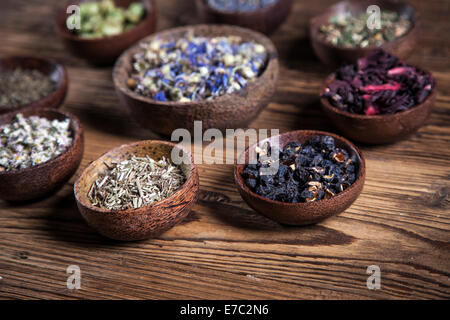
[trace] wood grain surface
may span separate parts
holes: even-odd
[[[12,205],[0,201],[0,298],[5,299],[203,299],[380,299],[450,299],[450,160],[450,47],[449,2],[445,0],[421,1],[411,1],[419,12],[422,22],[417,49],[407,61],[432,71],[439,85],[435,109],[425,125],[409,139],[392,145],[371,147],[359,145],[366,157],[367,177],[363,193],[348,210],[315,226],[303,227],[282,226],[255,213],[241,199],[234,184],[232,165],[199,165],[201,199],[185,221],[156,239],[141,242],[117,243],[101,237],[86,225],[78,212],[73,195],[74,176],[55,196],[39,202]],[[54,58],[66,65],[69,73],[69,94],[62,109],[78,116],[85,127],[86,150],[79,172],[103,153],[124,143],[160,137],[141,128],[129,118],[119,104],[113,88],[110,68],[95,68],[68,53],[56,35],[53,23],[56,11],[63,2],[56,0],[2,0],[0,6],[0,55],[32,55]],[[255,128],[278,128],[282,132],[297,129],[314,129],[336,131],[320,110],[318,93],[323,80],[331,70],[319,63],[312,52],[307,35],[308,19],[334,3],[326,0],[304,1],[297,0],[286,23],[271,36],[279,51],[281,67],[279,86],[272,101],[251,126]],[[192,1],[166,1],[157,1],[159,13],[158,30],[198,22]],[[81,269],[81,290],[67,290],[66,267],[77,264]],[[370,264],[381,267],[381,290],[368,290],[366,269]]]

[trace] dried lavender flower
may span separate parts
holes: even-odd
[[[18,114],[14,119],[12,123],[6,124],[0,127],[0,167],[7,171],[32,167],[44,163],[66,151],[73,142],[70,130],[70,120],[68,119],[62,121],[54,120],[50,120],[36,116],[25,118],[22,114]]]
[[[212,99],[219,96],[232,93],[243,88],[251,81],[259,76],[266,64],[267,54],[265,47],[254,42],[243,42],[241,38],[236,36],[212,37],[202,37],[196,36],[191,32],[187,32],[184,37],[174,40],[165,40],[158,38],[146,43],[141,44],[142,50],[134,55],[133,70],[127,83],[128,87],[140,95],[152,98],[161,101],[176,101],[183,102],[196,101],[204,99]]]
[[[148,156],[140,157],[133,156],[127,160],[115,163],[105,164],[106,168],[106,172],[100,175],[92,185],[88,193],[88,198],[94,206],[111,210],[121,210],[142,207],[164,199],[170,196],[180,188],[187,179],[180,168],[173,165],[170,161],[163,157],[158,162]]]

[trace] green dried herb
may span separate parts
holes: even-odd
[[[99,176],[97,180],[93,183],[88,194],[89,199],[93,205],[102,208],[113,210],[121,210],[142,207],[167,198],[180,188],[187,179],[180,168],[174,165],[164,157],[160,160],[156,161],[147,156],[145,157],[138,157],[134,156],[129,159],[121,162],[109,164],[105,163],[106,168],[106,173]]]
[[[74,30],[80,37],[87,38],[98,38],[117,35],[135,26],[141,21],[145,14],[145,9],[142,3],[138,2],[131,3],[129,7],[125,9],[116,6],[112,0],[103,0],[98,2],[94,1],[90,2],[84,2],[80,4],[81,30]],[[72,15],[67,18],[69,25],[71,25],[76,16]]]
[[[17,68],[12,71],[0,72],[0,108],[10,109],[31,103],[45,97],[55,89],[55,85],[50,78],[39,71],[35,70]]]
[[[405,15],[400,15],[393,11],[382,10],[380,14],[380,28],[369,29],[367,25],[369,15],[365,13],[354,14],[348,11],[334,15],[330,18],[329,23],[321,26],[319,29],[319,37],[323,40],[337,46],[346,47],[364,47],[379,46],[386,42],[392,41],[408,32],[412,25],[411,19]]]

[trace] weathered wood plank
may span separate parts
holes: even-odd
[[[199,169],[201,186],[200,200],[186,221],[156,239],[134,243],[118,243],[100,237],[83,222],[76,207],[72,192],[73,177],[55,196],[39,202],[13,205],[0,201],[0,298],[95,299],[107,298],[126,299],[196,299],[207,298],[252,299],[393,298],[448,299],[450,295],[450,68],[450,34],[441,32],[448,28],[449,2],[435,1],[412,1],[422,17],[422,30],[417,49],[408,61],[433,71],[438,83],[438,96],[434,112],[423,128],[409,139],[393,145],[372,147],[360,146],[367,158],[367,180],[362,195],[347,211],[318,225],[300,228],[282,226],[255,213],[242,201],[235,187],[231,165],[201,165]],[[60,1],[14,0],[0,3],[0,55],[38,55],[58,59],[69,68],[70,90],[63,109],[75,114],[81,119],[86,132],[86,151],[79,172],[101,154],[118,145],[137,140],[161,137],[137,126],[120,107],[111,82],[111,68],[95,68],[66,52],[53,30],[52,19]],[[293,13],[283,27],[272,36],[281,57],[281,79],[274,99],[251,126],[255,128],[276,128],[282,131],[310,128],[335,131],[320,111],[318,92],[324,78],[331,70],[319,64],[310,48],[306,30],[308,19],[334,2],[321,0],[312,2],[296,1]],[[158,1],[160,14],[159,29],[197,22],[191,1]],[[66,290],[66,268],[73,263],[82,268],[82,289],[77,291]],[[373,264],[380,265],[382,274],[382,290],[373,291],[366,288],[366,267]]]

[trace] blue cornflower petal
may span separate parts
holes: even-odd
[[[222,77],[222,82],[225,88],[226,87],[228,86],[228,76],[225,74],[223,74]]]
[[[167,101],[165,93],[162,91],[157,92],[154,96],[154,100],[161,101]]]

